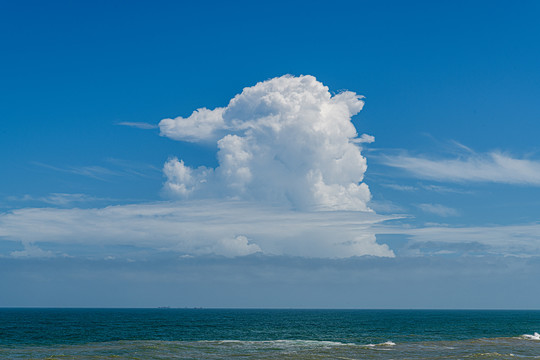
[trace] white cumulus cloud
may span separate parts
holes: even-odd
[[[366,160],[361,153],[360,144],[374,141],[373,137],[365,134],[360,137],[350,119],[364,107],[360,95],[347,91],[332,96],[328,88],[311,76],[281,76],[246,88],[232,99],[227,106],[211,110],[204,108],[196,110],[187,118],[164,119],[159,124],[161,135],[177,140],[193,142],[213,142],[217,144],[219,166],[214,169],[203,167],[193,168],[176,158],[170,158],[164,166],[164,172],[167,178],[165,189],[169,194],[181,198],[196,198],[213,197],[244,200],[267,204],[287,205],[297,210],[343,210],[370,211],[367,204],[371,197],[368,186],[362,182],[367,167]]]

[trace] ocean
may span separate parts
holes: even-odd
[[[540,311],[416,310],[338,310],[218,309],[26,309],[0,308],[0,359],[7,359],[540,359]]]

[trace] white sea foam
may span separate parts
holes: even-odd
[[[523,338],[530,340],[540,340],[540,334],[537,332],[536,332],[532,335],[526,334],[522,335],[522,339]]]
[[[369,347],[386,346],[395,346],[396,344],[394,342],[390,341],[385,341],[387,342],[376,344],[371,344],[365,345]]]
[[[301,347],[313,347],[320,346],[324,347],[337,346],[358,346],[355,344],[349,343],[345,343],[333,341],[315,340],[261,340],[257,341],[251,340],[214,340],[216,341],[208,340],[202,340],[197,342],[206,343],[228,344],[247,345],[253,345],[279,347],[290,347],[294,346]]]
[[[296,345],[313,345],[318,346],[316,345],[325,346],[344,346],[353,345],[355,344],[350,344],[339,342],[332,341],[314,340],[277,340],[268,342],[272,343],[294,344]]]
[[[333,347],[339,346],[368,347],[389,347],[397,345],[393,341],[388,341],[381,343],[364,345],[352,343],[346,343],[334,341],[318,340],[302,340],[298,339],[294,340],[288,339],[281,339],[279,340],[203,340],[197,341],[203,343],[229,344],[246,345],[271,346],[274,347]]]

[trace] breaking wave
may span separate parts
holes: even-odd
[[[522,338],[530,340],[540,340],[540,334],[537,332],[536,331],[533,335],[525,334],[521,336]]]

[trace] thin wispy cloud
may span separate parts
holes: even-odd
[[[392,183],[383,183],[379,185],[381,186],[395,190],[399,191],[410,192],[417,191],[418,189],[417,187],[408,185],[404,185]]]
[[[421,255],[427,252],[449,251],[454,252],[472,252],[477,256],[484,256],[488,255],[530,257],[540,253],[540,223],[531,223],[530,224],[508,225],[476,226],[460,227],[454,226],[430,225],[420,228],[414,228],[403,226],[378,225],[374,231],[378,234],[398,234],[407,236],[409,245],[416,245],[417,255]]]
[[[110,164],[122,174],[145,178],[161,178],[161,173],[162,169],[151,164],[144,163],[122,159],[114,158],[107,158],[106,161],[109,165]]]
[[[406,209],[399,205],[391,201],[387,200],[372,200],[369,204],[371,209],[372,209],[378,213],[389,214],[395,214],[397,213],[402,214],[406,213]]]
[[[458,188],[432,184],[417,184],[416,186],[406,185],[394,183],[381,183],[380,186],[394,190],[398,191],[407,192],[415,192],[420,190],[424,190],[444,194],[448,193],[463,194],[467,194],[471,193],[471,191]]]
[[[484,154],[472,153],[468,155],[453,159],[437,158],[430,158],[422,156],[413,156],[405,153],[398,155],[381,157],[380,161],[386,165],[401,169],[413,176],[418,178],[435,180],[443,182],[486,182],[525,185],[540,186],[540,161],[516,158],[500,152],[493,152]]]
[[[34,201],[52,205],[61,206],[70,206],[79,203],[84,203],[102,201],[110,201],[114,199],[96,197],[85,194],[75,193],[52,193],[46,196],[34,196],[27,194],[19,197],[15,196],[11,196],[6,199],[10,201],[25,202]]]
[[[124,126],[133,127],[141,129],[146,129],[144,130],[151,129],[157,129],[158,127],[158,125],[144,122],[119,122],[118,125]]]
[[[108,181],[112,177],[119,176],[122,174],[115,170],[96,165],[84,166],[69,166],[63,167],[55,166],[38,162],[33,162],[33,164],[43,168],[60,172],[73,174],[87,177],[92,178],[97,180]]]
[[[95,165],[65,166],[56,166],[39,162],[31,162],[35,165],[47,169],[59,172],[72,174],[86,177],[107,182],[115,178],[127,176],[133,176],[145,178],[160,178],[161,169],[151,165],[118,159],[110,158],[104,161],[109,164],[107,166]]]
[[[421,188],[426,190],[443,194],[451,193],[458,194],[470,194],[471,192],[470,190],[466,190],[459,188],[445,186],[432,184],[423,184],[422,183]]]
[[[416,205],[419,209],[426,213],[434,214],[443,217],[458,216],[459,212],[455,209],[440,204],[425,203]]]

